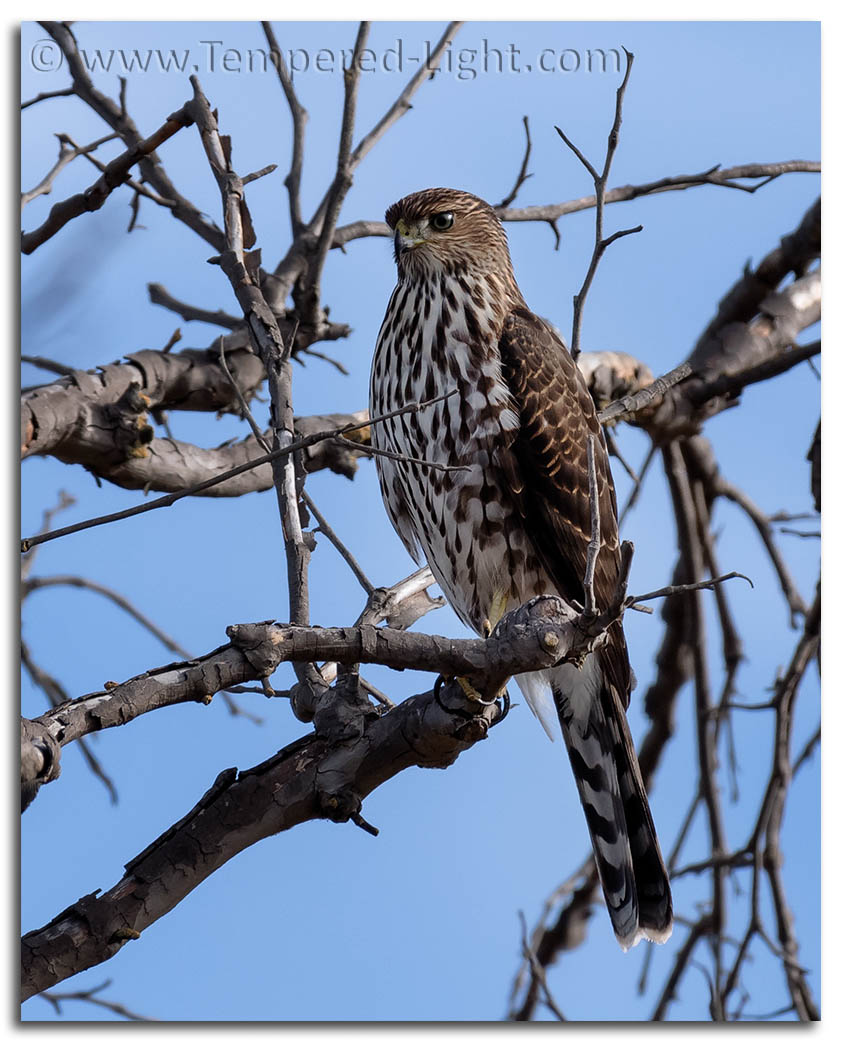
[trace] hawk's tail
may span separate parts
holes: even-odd
[[[661,855],[646,794],[623,707],[604,679],[597,655],[590,655],[581,669],[567,663],[549,672],[557,712],[591,837],[596,864],[613,928],[620,945],[626,950],[644,938],[661,943],[667,940],[672,930],[672,900],[667,872]]]

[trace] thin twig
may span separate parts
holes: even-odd
[[[300,189],[304,154],[304,137],[308,114],[297,97],[287,65],[279,46],[270,22],[264,20],[261,24],[273,57],[273,62],[291,114],[293,126],[293,136],[290,169],[284,182],[288,195],[292,235],[296,238],[304,226],[301,211]]]
[[[427,59],[407,83],[396,100],[376,124],[360,141],[352,153],[352,169],[356,168],[387,131],[411,108],[411,100],[426,80],[432,77],[439,70],[439,61],[449,46],[456,34],[464,23],[459,21],[452,21],[447,26]]]
[[[53,519],[57,514],[70,507],[76,505],[77,500],[63,489],[58,492],[58,500],[55,506],[44,510],[42,516],[42,522],[39,534],[50,531]],[[37,550],[21,561],[21,581],[25,582],[28,578],[35,561]]]
[[[648,600],[713,588],[719,584],[734,578],[741,578],[748,582],[753,589],[754,585],[748,577],[737,571],[733,571],[724,575],[687,584],[668,586],[644,595],[636,596],[627,599],[626,605],[630,607],[635,604],[643,602]]]
[[[335,176],[328,194],[314,257],[310,262],[300,293],[303,322],[315,325],[319,306],[320,282],[342,205],[353,180],[352,153],[354,127],[360,74],[360,55],[365,46],[370,28],[370,23],[362,21],[359,26],[350,65],[344,72],[344,82],[345,92]]]
[[[533,950],[528,941],[526,920],[523,912],[519,910],[522,934],[522,950],[524,957],[528,960],[533,977],[538,983],[541,989],[545,1003],[559,1021],[565,1021],[566,1018],[556,1003],[549,989],[546,979],[546,975],[543,966],[539,963]]]
[[[655,400],[663,396],[668,389],[692,374],[692,369],[688,362],[684,362],[666,374],[658,378],[651,384],[632,394],[623,396],[601,410],[599,414],[600,423],[616,422],[629,416],[652,404]]]
[[[42,21],[40,25],[56,42],[63,54],[66,68],[72,77],[74,93],[120,135],[129,150],[143,145],[143,137],[125,109],[124,98],[118,103],[95,87],[70,26],[66,22]],[[218,251],[224,247],[223,233],[188,199],[179,193],[155,153],[139,158],[140,175],[167,203],[173,217],[183,223]]]
[[[596,204],[595,237],[594,247],[590,263],[580,290],[574,297],[573,320],[570,353],[574,360],[579,357],[582,314],[585,301],[601,258],[608,246],[620,238],[641,231],[643,226],[617,231],[607,238],[603,238],[604,203],[606,184],[619,139],[619,132],[622,121],[623,101],[635,55],[623,47],[626,57],[626,72],[616,94],[615,117],[609,136],[602,173],[598,173],[591,163],[559,127],[555,128],[560,137],[576,156],[591,176],[594,183]]]
[[[768,518],[746,493],[718,474],[714,479],[713,488],[714,493],[731,501],[741,508],[751,520],[762,540],[776,573],[790,612],[790,624],[794,629],[797,624],[797,616],[805,614],[807,609],[786,564],[777,547]]]
[[[368,578],[354,557],[318,509],[306,490],[302,490],[301,498],[318,523],[318,528],[334,546],[341,556],[346,562],[359,583],[368,595],[372,594],[375,589],[374,585]]]
[[[363,445],[355,444],[355,451],[363,455],[378,456],[412,464],[440,472],[462,472],[469,471],[470,467],[466,465],[451,465],[439,463],[377,447],[370,445]]]
[[[111,133],[86,146],[81,147],[66,145],[63,136],[59,135],[60,146],[58,159],[52,168],[34,188],[26,192],[21,193],[21,211],[32,200],[42,195],[50,194],[56,179],[61,170],[77,158],[88,154],[107,142],[115,139],[118,135]]]
[[[501,202],[497,204],[496,209],[506,208],[513,202],[525,181],[532,176],[528,171],[528,165],[531,154],[532,146],[528,116],[524,115],[523,119],[526,141],[525,152],[518,175],[511,190]]]
[[[68,1001],[82,1001],[109,1011],[129,1021],[148,1022],[154,1022],[155,1018],[147,1017],[129,1010],[125,1005],[99,998],[98,993],[110,986],[112,982],[109,978],[102,984],[90,989],[71,992],[41,991],[38,996],[49,1002],[54,1008],[58,1015],[62,1015],[61,1003]]]
[[[41,93],[25,102],[22,102],[20,107],[22,111],[27,108],[42,101],[60,97],[72,96],[76,93],[74,87],[70,87],[62,89]]]
[[[225,356],[224,337],[220,336],[218,340],[219,358],[220,366],[234,391],[241,409],[242,416],[246,419],[258,444],[263,448],[266,454],[271,454],[271,449],[254,417],[251,409],[229,368]]]
[[[188,105],[172,114],[154,134],[138,143],[108,163],[100,178],[85,191],[54,205],[45,221],[34,231],[21,234],[21,249],[24,254],[30,254],[64,227],[68,222],[86,212],[94,212],[102,206],[112,191],[127,180],[130,168],[154,152],[163,143],[190,123],[192,119],[188,114]]]
[[[597,610],[594,594],[594,581],[595,569],[601,544],[600,527],[599,489],[598,489],[595,459],[594,434],[589,434],[587,444],[588,480],[589,487],[591,535],[587,551],[587,557],[585,574],[583,582],[585,599],[585,611],[587,615],[596,614]]]
[[[312,304],[313,289],[319,290],[311,278],[311,258],[314,248],[319,248],[328,210],[332,200],[335,183],[335,177],[309,223],[274,270],[281,296],[285,296],[297,278],[304,275],[307,282],[301,289],[304,310],[316,315],[318,308]],[[356,169],[368,153],[385,134],[411,107],[411,100],[426,80],[432,77],[438,69],[440,60],[463,22],[451,22],[430,54],[407,83],[395,101],[369,132],[363,136],[348,158],[345,170],[346,175],[352,177]],[[357,221],[351,234],[334,228],[329,240],[329,248],[338,248],[351,239],[374,233],[369,229],[378,228],[377,235],[388,227],[380,222],[364,222],[365,228]],[[311,240],[305,243],[304,231]]]
[[[196,307],[178,300],[171,295],[160,283],[148,283],[147,288],[150,302],[163,307],[178,314],[185,321],[199,321],[233,330],[243,325],[243,319],[232,315],[220,309],[213,311]]]
[[[173,200],[166,198],[151,190],[146,185],[129,176],[123,183],[134,191],[135,195],[132,201],[133,208],[139,204],[139,197],[147,198],[162,208],[173,210],[176,204]],[[105,171],[106,165],[93,154],[89,153],[83,153],[83,157],[101,172]],[[63,133],[58,136],[60,140],[75,148],[79,147],[70,135]]]
[[[636,482],[619,516],[618,525],[621,527],[626,517],[637,501],[642,490],[644,479],[648,472],[652,462],[657,454],[658,448],[654,441],[650,446],[639,474]]]
[[[650,182],[634,185],[617,186],[604,192],[603,202],[607,205],[671,191],[682,191],[705,185],[733,188],[745,188],[735,182],[739,179],[767,179],[770,173],[781,175],[792,173],[821,173],[821,164],[816,161],[793,160],[766,164],[750,163],[723,169],[718,165],[700,173],[669,176]],[[555,204],[541,204],[525,207],[504,209],[497,214],[502,221],[525,222],[534,221],[547,222],[556,221],[567,215],[593,208],[598,204],[595,194]],[[762,185],[751,186],[755,190]]]

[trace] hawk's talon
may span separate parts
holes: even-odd
[[[490,706],[496,704],[497,696],[489,700],[484,699],[480,693],[476,690],[467,678],[458,676],[454,678],[461,688],[464,694],[469,701],[478,703],[484,706]]]
[[[433,691],[434,699],[438,706],[446,712],[450,712],[449,708],[441,701],[440,695],[441,689],[445,682],[450,679],[442,674],[439,674],[434,682]]]
[[[506,688],[505,687],[497,700],[501,703],[499,714],[494,721],[490,723],[489,728],[496,726],[504,720],[510,711],[511,705],[510,697]]]

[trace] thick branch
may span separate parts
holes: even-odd
[[[218,351],[189,349],[181,352],[143,350],[126,356],[126,360],[99,367],[94,371],[75,370],[71,375],[23,394],[21,400],[21,455],[55,455],[67,462],[86,462],[100,452],[105,462],[118,462],[125,459],[131,446],[147,444],[139,439],[138,429],[146,424],[137,420],[146,410],[176,408],[188,411],[229,412],[237,406],[237,398],[218,361]],[[266,377],[261,361],[241,342],[239,351],[228,350],[228,363],[243,393],[250,398]]]
[[[667,380],[670,386],[660,394],[658,382],[613,403],[599,414],[603,423],[633,416],[635,424],[643,427],[659,443],[696,433],[707,419],[734,404],[743,387],[781,372],[817,353],[816,344],[801,348],[793,346],[799,333],[819,320],[821,311],[821,272],[817,269],[767,297],[761,303],[757,317],[751,323],[732,323],[717,332],[711,340],[699,344],[687,360],[673,372],[679,380]]]
[[[394,668],[482,678],[478,683],[496,692],[512,674],[546,667],[564,659],[584,654],[610,622],[583,629],[576,613],[556,598],[542,597],[508,615],[489,639],[454,639],[372,625],[336,628],[311,628],[268,623],[242,624],[228,627],[231,642],[196,660],[174,663],[143,674],[103,692],[96,692],[57,706],[33,721],[47,730],[61,746],[93,732],[122,725],[152,710],[193,701],[208,704],[214,695],[225,688],[270,676],[282,663],[332,661],[340,664],[377,663]]]
[[[782,237],[779,246],[766,255],[754,270],[747,264],[741,279],[731,287],[719,303],[717,313],[698,339],[698,346],[704,345],[732,322],[749,322],[754,316],[764,300],[783,280],[791,271],[798,277],[804,276],[809,266],[821,256],[821,199],[819,198],[807,211],[799,226],[792,232]]]
[[[360,802],[372,790],[408,766],[446,767],[465,749],[485,736],[497,713],[493,699],[502,679],[514,671],[544,667],[593,644],[595,638],[580,631],[576,614],[554,598],[543,597],[507,616],[488,640],[452,640],[371,627],[319,631],[265,624],[229,627],[232,643],[197,661],[178,664],[137,677],[114,689],[68,703],[38,720],[61,745],[95,729],[121,724],[152,708],[183,701],[206,700],[219,688],[269,675],[278,663],[294,656],[307,661],[330,658],[338,662],[383,661],[398,666],[468,675],[481,695],[491,692],[487,703],[467,699],[460,685],[450,682],[440,690],[411,698],[384,715],[368,714],[356,740],[333,744],[319,735],[304,738],[249,772],[226,771],[191,812],[128,865],[125,877],[105,894],[85,896],[46,926],[23,937],[23,995],[24,999],[116,954],[122,945],[170,910],[205,878],[245,847],[306,820],[323,817],[344,821],[359,813]]]

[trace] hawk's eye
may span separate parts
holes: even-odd
[[[451,228],[454,222],[454,218],[453,213],[448,211],[435,214],[430,218],[430,226],[437,231],[445,231]]]

